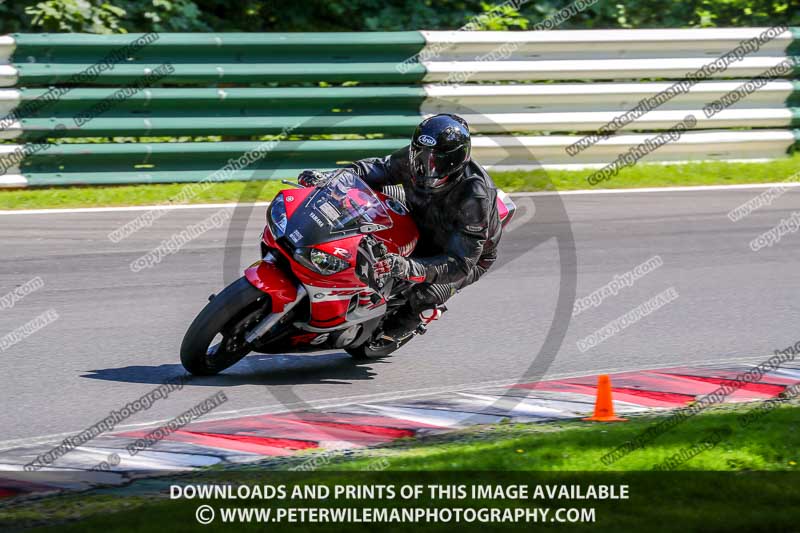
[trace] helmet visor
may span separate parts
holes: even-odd
[[[425,147],[412,144],[409,150],[410,164],[413,178],[418,186],[429,188],[437,188],[446,184],[448,180],[448,174],[459,164],[455,160],[453,153],[438,153],[431,147]]]

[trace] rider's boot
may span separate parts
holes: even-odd
[[[438,320],[447,309],[445,305],[441,304],[429,309],[426,309],[418,313],[413,310],[407,303],[396,312],[383,332],[383,338],[387,340],[392,340],[399,342],[414,334],[424,334],[427,330],[427,326],[433,321]]]

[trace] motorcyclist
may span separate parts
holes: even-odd
[[[380,191],[391,185],[401,185],[405,195],[405,202],[420,231],[420,241],[410,258],[391,253],[375,265],[376,275],[390,276],[416,283],[408,295],[408,302],[395,315],[383,334],[398,341],[413,333],[420,324],[438,316],[437,309],[460,289],[477,281],[495,262],[502,229],[497,207],[497,193],[495,185],[485,170],[470,158],[471,142],[467,122],[458,115],[440,114],[423,120],[416,129],[409,145],[385,157],[364,159],[352,163],[349,167],[374,189]],[[325,182],[327,175],[316,171],[303,171],[298,180],[303,186],[317,186]]]

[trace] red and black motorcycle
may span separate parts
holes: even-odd
[[[419,232],[402,200],[402,188],[395,196],[374,191],[353,172],[344,169],[337,171],[322,187],[289,189],[279,192],[269,207],[261,244],[262,259],[245,270],[245,275],[212,298],[188,329],[181,347],[181,362],[194,375],[213,375],[231,366],[251,352],[268,353],[306,352],[342,349],[359,359],[387,356],[414,337],[398,341],[382,336],[383,325],[404,302],[410,283],[392,279],[384,280],[374,274],[373,265],[389,252],[409,256],[417,244]],[[498,205],[504,226],[512,218],[515,208],[510,199],[499,191]]]

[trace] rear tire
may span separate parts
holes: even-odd
[[[242,277],[227,287],[210,301],[189,327],[181,345],[180,354],[182,364],[187,371],[196,376],[209,376],[214,375],[233,365],[249,353],[253,349],[242,339],[243,332],[251,328],[270,313],[270,296],[252,285],[246,278]],[[220,333],[224,339],[216,346],[216,350],[212,349],[212,342]]]
[[[414,335],[413,334],[399,343],[393,343],[383,346],[374,346],[369,340],[356,347],[350,348],[346,348],[347,353],[349,353],[353,359],[360,360],[373,360],[387,357],[413,339]]]

